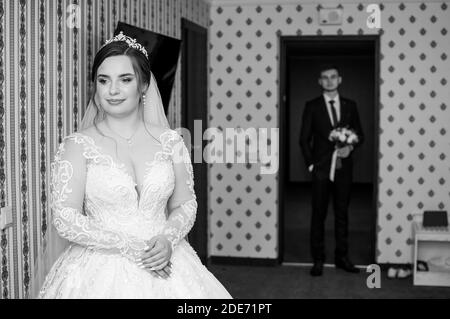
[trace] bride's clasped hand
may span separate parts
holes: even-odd
[[[159,276],[166,279],[170,277],[171,269],[170,259],[172,254],[172,249],[169,240],[163,236],[159,235],[154,237],[150,240],[146,242],[147,248],[138,260],[138,266],[147,270],[152,274],[155,274],[155,276]]]

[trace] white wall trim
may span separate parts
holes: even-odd
[[[385,5],[387,4],[394,3],[437,3],[450,2],[450,1],[446,0],[380,0],[341,0],[343,1],[335,0],[202,0],[209,3],[212,6],[235,6],[239,5],[243,6],[248,5],[276,5],[299,4],[311,4],[320,5],[320,4],[329,6],[333,5],[346,4],[356,4],[361,3],[365,4],[374,3],[381,3]]]

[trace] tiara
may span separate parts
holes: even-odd
[[[121,41],[123,41],[127,43],[129,47],[131,47],[138,50],[145,55],[148,60],[148,54],[146,49],[139,43],[134,39],[128,36],[124,35],[122,31],[120,31],[120,33],[112,38],[106,41],[104,45],[102,46],[104,46],[112,42]]]

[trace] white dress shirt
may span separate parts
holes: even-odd
[[[340,103],[339,94],[336,95],[333,99],[328,96],[329,95],[323,94],[324,100],[325,98],[325,103],[327,107],[328,114],[330,119],[330,121],[334,126],[333,118],[332,114],[330,101],[333,100],[335,101],[334,105],[336,113],[337,119],[339,122],[340,118]],[[312,171],[314,166],[311,164],[308,168],[311,173]]]
[[[330,119],[331,122],[334,126],[332,114],[330,101],[333,100],[335,101],[334,106],[336,111],[336,115],[339,122],[340,118],[340,103],[339,94],[337,94],[332,100],[328,95],[324,94],[323,93],[327,107],[327,109]]]

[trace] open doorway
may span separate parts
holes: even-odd
[[[289,263],[312,263],[310,247],[311,199],[311,178],[300,150],[299,139],[301,127],[301,119],[306,102],[320,96],[322,92],[318,82],[318,69],[323,63],[338,65],[343,81],[339,88],[339,94],[356,102],[365,138],[363,145],[353,154],[353,180],[348,220],[349,257],[356,265],[366,265],[375,262],[378,164],[378,134],[379,98],[378,94],[379,80],[379,36],[292,36],[280,38],[280,176],[279,184],[280,240],[280,262]],[[330,200],[325,226],[325,245],[326,263],[333,263],[335,244],[332,198]]]

